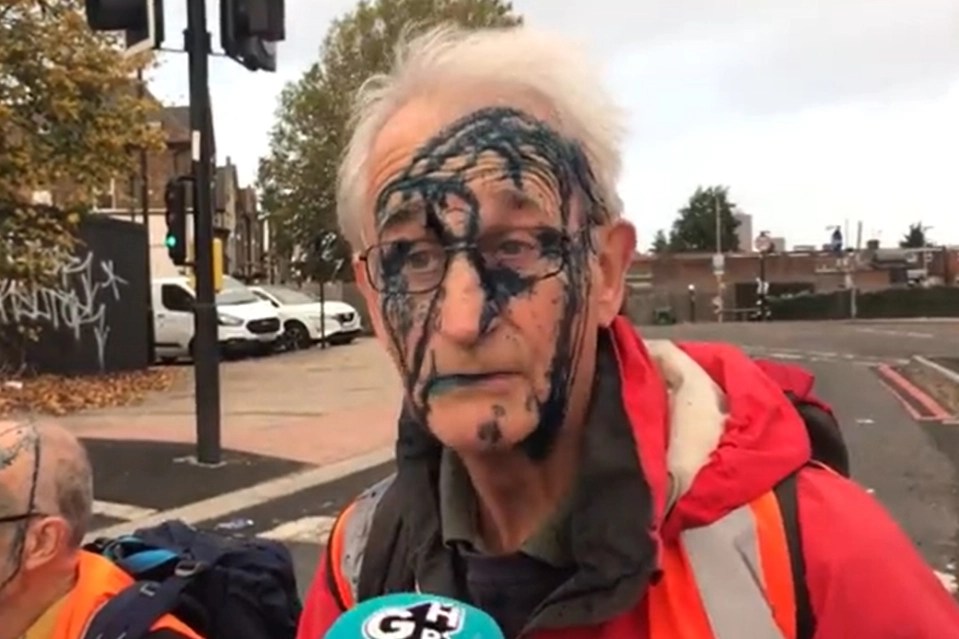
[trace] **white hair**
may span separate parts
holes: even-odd
[[[589,161],[598,195],[607,210],[596,213],[605,221],[618,218],[622,213],[616,186],[621,170],[620,146],[625,133],[624,116],[600,82],[600,69],[589,61],[582,46],[563,38],[527,27],[493,28],[470,30],[443,24],[411,39],[403,38],[397,46],[392,71],[369,78],[357,92],[353,110],[352,133],[339,169],[337,189],[337,216],[345,239],[358,251],[363,245],[362,213],[368,202],[365,177],[370,153],[376,137],[389,118],[411,98],[430,89],[481,85],[507,88],[543,101],[553,114],[553,125],[564,135],[578,142]]]

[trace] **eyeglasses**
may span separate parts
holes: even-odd
[[[36,511],[32,511],[26,513],[15,515],[0,517],[0,524],[9,523],[15,523],[28,520],[34,518],[40,518],[49,516],[48,514]]]
[[[365,263],[367,277],[373,289],[381,293],[427,293],[439,287],[446,275],[452,256],[459,252],[465,252],[478,259],[481,266],[485,271],[507,270],[523,278],[538,280],[549,278],[559,273],[565,266],[572,240],[566,233],[550,226],[510,230],[485,236],[474,242],[442,243],[438,239],[404,240],[383,243],[370,247],[358,257]]]

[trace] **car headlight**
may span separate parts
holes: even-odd
[[[220,325],[229,326],[240,326],[243,324],[243,320],[234,316],[226,314],[218,314],[218,321]]]

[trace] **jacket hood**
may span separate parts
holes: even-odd
[[[667,390],[669,413],[665,447],[655,445],[661,436],[647,425],[631,419],[643,468],[655,486],[655,472],[665,467],[665,483],[658,518],[662,524],[661,533],[665,538],[674,538],[681,530],[711,523],[733,510],[759,497],[810,460],[811,449],[805,424],[778,382],[767,374],[763,367],[737,348],[728,344],[699,342],[641,341],[632,326],[619,317],[612,328],[620,361],[638,358],[652,362]],[[624,380],[624,389],[637,390]],[[806,377],[811,386],[813,377],[799,370]]]

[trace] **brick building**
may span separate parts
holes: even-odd
[[[266,264],[267,260],[266,249],[266,222],[260,218],[258,209],[256,191],[251,187],[239,189],[238,195],[234,231],[235,261],[232,273],[243,279],[263,279],[266,275]]]
[[[726,254],[721,282],[713,272],[713,254],[691,253],[658,255],[640,254],[635,257],[629,273],[629,307],[631,316],[641,322],[651,322],[656,310],[669,308],[682,322],[693,316],[696,321],[714,321],[713,300],[719,294],[730,317],[736,317],[736,310],[756,307],[761,256],[755,253]],[[774,253],[765,257],[765,271],[770,295],[803,292],[830,292],[847,288],[851,281],[859,291],[866,292],[897,286],[924,284],[959,283],[959,250],[946,248],[925,249],[925,257],[917,257],[915,251],[893,251],[894,260],[888,251],[862,251],[857,258],[850,254],[841,258],[825,252]]]

